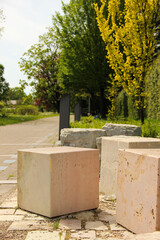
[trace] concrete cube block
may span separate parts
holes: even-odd
[[[156,148],[160,148],[160,139],[150,138],[137,137],[131,136],[133,137],[127,136],[114,136],[112,137],[102,137],[101,158],[101,165],[100,186],[100,192],[108,196],[109,195],[116,195],[117,183],[117,175],[118,155],[118,149],[137,149]]]
[[[54,147],[52,148],[28,149],[18,151],[18,207],[22,209],[49,217],[53,217],[79,211],[97,208],[99,204],[99,150],[94,149],[67,147]]]
[[[160,231],[160,149],[129,149],[125,150],[119,150],[118,174],[117,177],[117,198],[116,221],[123,226],[135,233],[147,233],[156,231]]]

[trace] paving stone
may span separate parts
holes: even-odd
[[[77,230],[81,229],[81,221],[80,220],[70,219],[61,219],[60,221],[59,228],[62,229],[70,229]]]
[[[0,184],[17,184],[17,180],[0,180]]]
[[[33,216],[35,217],[31,216],[26,216],[24,219],[28,221],[33,221],[31,220],[38,221],[46,221],[48,218],[41,216]]]
[[[30,232],[28,233],[26,239],[24,240],[57,240],[62,239],[60,240],[65,240],[65,233],[62,233],[58,231],[51,232],[45,231],[33,231],[35,232]]]
[[[21,221],[24,217],[24,216],[10,215],[0,215],[0,221],[8,221],[6,222],[11,221]]]
[[[106,209],[106,212],[111,215],[116,215],[116,210],[112,209]]]
[[[158,231],[156,232],[151,233],[139,234],[129,237],[126,237],[125,240],[160,240],[160,231]]]
[[[115,223],[111,224],[110,223],[110,227],[111,231],[125,231],[126,229],[121,226],[117,224],[113,224]]]
[[[3,163],[7,164],[11,164],[17,161],[15,160],[4,160]]]
[[[0,209],[0,215],[10,215],[14,214],[15,210],[16,209]]]
[[[24,215],[32,217],[36,217],[39,215],[31,213],[30,212],[19,209],[17,209],[15,213],[17,215]]]
[[[48,223],[39,222],[35,221],[22,221],[18,222],[13,222],[8,229],[8,231],[14,231],[29,230],[27,231],[32,230],[47,230],[51,229],[48,224]]]
[[[98,216],[99,220],[111,223],[116,223],[116,221],[115,216],[108,214],[108,212],[104,211],[102,211],[102,212],[98,214]]]
[[[123,234],[123,237],[124,239],[135,236],[135,234],[129,231],[125,231],[121,234]]]
[[[2,171],[8,168],[8,166],[0,166],[0,171]]]
[[[94,220],[94,213],[90,211],[85,211],[87,212],[83,212],[75,214],[74,215],[75,217],[80,220],[84,220],[88,221],[91,220],[89,221]]]
[[[89,229],[97,230],[101,231],[108,230],[107,226],[106,226],[100,221],[93,221],[95,222],[91,221],[93,222],[86,222],[86,227],[84,228]]]
[[[91,230],[93,231],[80,231],[73,233],[71,231],[71,238],[84,239],[82,238],[86,239],[90,239],[90,240],[94,239],[95,240],[96,236],[96,235],[95,231]]]
[[[17,206],[17,201],[7,201],[3,202],[0,206],[0,208],[16,208]]]

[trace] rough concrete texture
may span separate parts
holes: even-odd
[[[78,148],[68,147],[55,147],[53,148],[31,149],[22,150],[18,152],[18,204],[19,208],[50,217],[58,216],[74,212],[97,208],[99,203],[99,151],[95,149]]]
[[[126,150],[119,150],[118,174],[117,179],[117,210],[116,221],[123,226],[128,229],[135,233],[148,233],[160,230],[160,166],[160,149],[128,149]]]
[[[61,136],[60,134],[61,144],[64,146],[82,147],[87,148],[96,148],[96,138],[104,136],[106,136],[106,131],[101,129],[95,129],[89,128],[91,129],[73,128],[66,128],[61,130]]]
[[[159,139],[151,138],[133,137],[123,136],[115,136],[111,137],[103,137],[102,140],[101,162],[101,166],[100,185],[100,192],[108,196],[109,195],[116,195],[117,183],[117,175],[118,155],[118,149],[140,149],[145,148],[143,149],[150,148],[160,148],[160,141]]]
[[[119,135],[134,136],[141,136],[142,132],[141,127],[135,126],[136,125],[121,124],[117,124],[107,123],[101,128],[105,130],[106,130],[106,135],[109,136]]]

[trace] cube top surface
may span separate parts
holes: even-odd
[[[140,155],[153,157],[160,158],[160,149],[124,149],[126,150],[122,149],[119,149],[120,152],[124,152],[136,154]]]
[[[59,147],[54,147],[46,148],[42,148],[26,149],[22,149],[18,151],[21,152],[27,152],[34,153],[49,154],[58,154],[65,153],[80,152],[86,152],[90,151],[94,152],[93,151],[97,152],[100,150],[87,148],[71,147],[61,146]]]
[[[102,137],[102,141],[114,141],[129,142],[156,142],[160,143],[160,139],[152,138],[143,137],[133,136],[128,136],[120,135],[120,136],[104,137]]]

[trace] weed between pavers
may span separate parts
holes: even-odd
[[[13,176],[15,175],[12,174],[8,175],[8,178],[15,177]]]
[[[53,229],[55,230],[59,228],[59,225],[60,221],[58,220],[54,222],[53,223]]]

